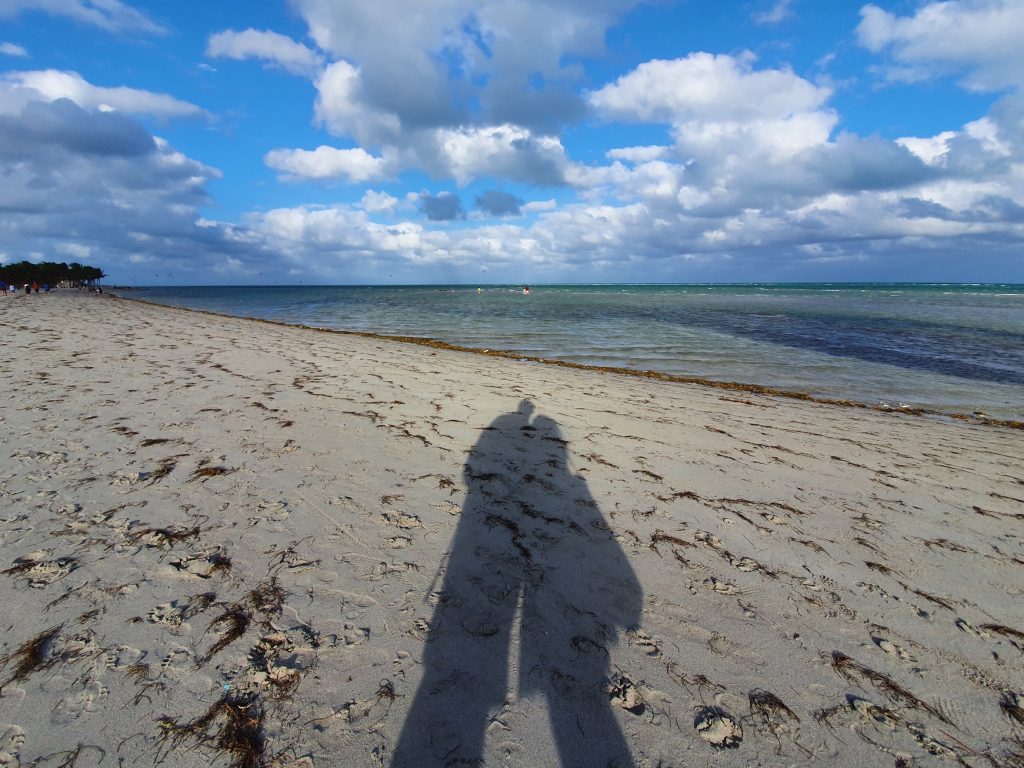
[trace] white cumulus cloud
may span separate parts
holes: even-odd
[[[436,174],[453,178],[460,185],[469,184],[473,179],[485,176],[550,185],[565,184],[565,172],[568,161],[563,147],[558,137],[533,135],[528,129],[510,124],[502,125],[465,127],[454,129],[442,129],[426,134],[416,148],[420,155],[419,163]]]
[[[239,60],[256,59],[279,67],[290,73],[305,76],[313,76],[322,65],[321,57],[316,52],[284,35],[269,31],[262,31],[250,28],[241,31],[227,30],[215,34],[210,37],[207,44],[206,55],[215,58],[219,57]]]
[[[293,179],[341,179],[354,183],[378,180],[389,175],[387,161],[382,157],[373,156],[361,148],[342,149],[321,145],[314,150],[292,149],[276,149],[267,153],[264,158],[265,163],[270,167]]]
[[[397,114],[377,109],[365,101],[360,69],[342,59],[327,66],[320,74],[315,83],[317,90],[314,112],[316,122],[336,136],[351,136],[364,145],[396,142],[400,139],[402,124]]]
[[[360,206],[366,211],[372,213],[389,213],[395,210],[399,203],[399,200],[393,196],[385,192],[380,192],[373,190],[367,190],[364,194],[360,201]]]
[[[129,87],[102,87],[91,84],[76,72],[49,69],[45,70],[10,72],[2,76],[2,84],[24,91],[22,98],[30,97],[48,101],[68,99],[86,109],[144,114],[162,117],[196,117],[205,113],[201,108],[168,95]]]
[[[976,90],[992,90],[1010,86],[1024,86],[1024,69],[1021,65],[1020,41],[1024,38],[1024,4],[1018,0],[946,0],[924,4],[911,16],[899,16],[872,3],[863,7],[857,33],[860,43],[875,53],[889,51],[895,62],[888,72],[896,80],[919,80],[938,75],[963,74],[965,85]]]
[[[405,129],[453,127],[477,120],[487,124],[513,123],[544,130],[581,112],[580,99],[572,86],[582,74],[572,58],[601,53],[608,27],[636,4],[637,0],[436,0],[394,0],[370,3],[363,0],[293,0],[317,46],[337,60],[347,61],[361,73],[361,103],[372,113],[393,115]]]
[[[832,94],[828,88],[817,86],[787,70],[773,69],[754,70],[752,55],[737,57],[698,52],[681,59],[648,61],[604,87],[590,93],[589,101],[598,112],[608,118],[631,121],[678,123],[693,120],[704,122],[748,120],[760,118],[782,118],[819,109]]]

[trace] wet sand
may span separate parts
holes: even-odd
[[[1020,765],[1024,757],[1024,431],[569,368],[230,318],[71,292],[0,299],[6,353],[0,363],[0,662],[0,765],[486,765],[490,766],[891,765]]]

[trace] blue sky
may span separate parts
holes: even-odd
[[[680,0],[301,0],[203,4],[96,0],[0,0],[0,261],[72,260],[103,267],[113,282],[143,284],[888,280],[1024,282],[1024,29],[1024,4],[1017,0],[878,1],[751,0],[716,3]]]

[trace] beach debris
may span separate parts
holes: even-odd
[[[152,485],[163,478],[167,476],[176,468],[179,458],[185,454],[175,456],[168,456],[161,460],[157,468],[151,472],[147,473],[148,485]]]
[[[1019,650],[1024,651],[1024,632],[1015,629],[1004,625],[990,623],[980,624],[979,629],[984,631],[993,632],[1006,637],[1011,644]]]
[[[188,529],[180,526],[158,527],[142,527],[128,534],[128,540],[143,547],[167,549],[172,548],[175,544],[198,538],[202,532],[199,524]]]
[[[660,543],[664,543],[685,548],[695,548],[696,545],[691,542],[674,535],[666,533],[658,528],[650,537],[650,548],[660,555],[657,545]]]
[[[897,572],[893,569],[883,564],[871,561],[865,561],[865,565],[871,570],[890,576],[894,576]]]
[[[737,719],[720,707],[714,706],[703,706],[696,712],[693,725],[702,739],[716,749],[737,749],[744,738],[742,727]]]
[[[301,626],[293,630],[270,632],[261,637],[249,652],[247,658],[249,663],[246,677],[238,681],[242,689],[246,683],[257,686],[262,690],[269,690],[271,699],[281,699],[290,696],[301,681],[304,674],[315,666],[317,659],[316,649],[320,646],[319,635],[308,626]]]
[[[0,693],[11,683],[25,680],[33,671],[49,668],[57,661],[50,656],[50,651],[64,625],[57,625],[40,633],[20,646],[12,652],[0,658],[0,667],[4,667],[14,661],[14,667],[11,676],[0,685]]]
[[[147,447],[164,444],[171,442],[173,441],[169,438],[148,438],[150,439],[145,439],[140,442],[140,447]]]
[[[869,682],[880,691],[884,693],[895,703],[901,702],[908,707],[925,711],[948,725],[954,724],[936,708],[926,703],[886,675],[860,664],[850,657],[839,651],[834,651],[832,655],[832,667],[840,676],[850,682],[854,682],[855,678],[859,677]]]
[[[228,474],[236,470],[222,466],[207,466],[197,468],[193,473],[191,477],[192,481]]]
[[[218,639],[205,654],[197,658],[196,663],[197,667],[203,666],[215,655],[244,634],[248,628],[251,618],[251,613],[239,604],[230,604],[225,607],[221,614],[214,618],[207,627],[209,629],[222,624],[225,628]]]
[[[219,638],[207,652],[196,659],[196,666],[201,667],[210,661],[212,657],[232,643],[247,631],[255,616],[259,616],[259,625],[268,630],[272,629],[271,620],[282,613],[285,595],[275,575],[259,584],[236,603],[221,603],[222,612],[209,623],[207,630],[223,625],[224,629]]]
[[[754,724],[754,728],[761,733],[771,734],[777,741],[777,747],[776,754],[781,755],[783,750],[782,737],[786,735],[799,750],[807,757],[812,757],[812,753],[800,744],[796,739],[798,732],[793,723],[800,723],[800,718],[779,697],[767,690],[757,688],[748,692],[748,701],[751,718]]]
[[[52,553],[42,550],[16,559],[12,566],[1,572],[6,575],[19,576],[27,579],[29,586],[35,588],[43,588],[64,578],[76,568],[78,561],[73,557],[63,557],[52,559],[45,559]]]
[[[225,575],[229,573],[232,567],[232,560],[224,551],[222,545],[215,545],[196,553],[180,556],[169,560],[167,564],[178,573],[190,577],[196,577],[202,579],[208,579],[217,574]]]
[[[161,742],[168,741],[168,752],[188,740],[194,741],[196,746],[205,747],[229,759],[228,768],[257,768],[268,764],[265,753],[266,743],[264,728],[265,713],[260,697],[256,694],[238,695],[229,689],[219,700],[210,706],[204,714],[194,720],[180,724],[173,718],[163,718],[158,721],[161,731]]]
[[[627,676],[617,672],[612,678],[606,690],[609,695],[609,699],[612,704],[636,715],[642,714],[646,708],[646,702],[635,683]]]
[[[1007,690],[1002,692],[1002,697],[999,705],[1002,712],[1007,719],[1019,726],[1024,727],[1024,695],[1010,690]]]
[[[760,720],[765,725],[776,723],[782,718],[778,716],[783,715],[787,718],[799,722],[800,718],[779,698],[771,692],[759,688],[748,691],[748,698],[751,714]]]

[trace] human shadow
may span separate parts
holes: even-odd
[[[637,579],[582,478],[568,470],[566,444],[555,421],[540,415],[532,419],[533,403],[524,399],[516,412],[501,415],[483,430],[465,465],[466,499],[449,554],[423,654],[424,672],[394,751],[391,768],[443,765],[484,766],[484,739],[489,725],[516,696],[510,685],[515,682],[519,698],[544,696],[562,768],[633,767],[629,749],[613,714],[606,689],[610,665],[608,647],[617,642],[617,630],[639,624],[642,593]]]

